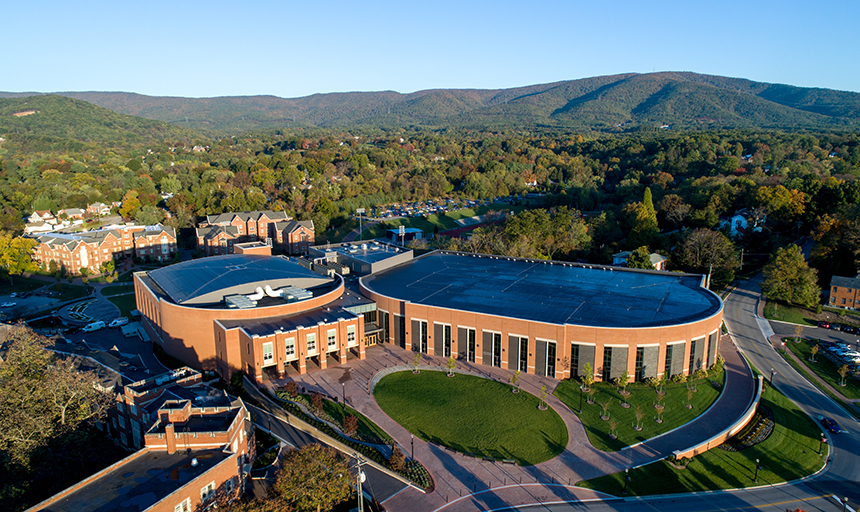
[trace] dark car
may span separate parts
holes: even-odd
[[[818,418],[822,426],[827,430],[832,433],[847,433],[847,431],[842,429],[834,420],[828,417],[818,416]]]

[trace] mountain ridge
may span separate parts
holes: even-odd
[[[683,129],[740,128],[825,129],[851,129],[860,125],[860,93],[752,81],[747,79],[683,72],[659,72],[655,73],[627,73],[501,89],[430,89],[404,94],[393,91],[320,93],[298,98],[283,98],[272,95],[226,96],[207,98],[188,98],[120,92],[62,92],[54,94],[84,101],[121,113],[169,123],[205,133],[221,135],[282,128],[336,128],[369,127],[383,128],[413,126],[479,128],[514,128],[536,126],[576,130],[615,131],[622,129],[651,129],[668,125]],[[21,97],[41,93],[0,93],[0,97]]]

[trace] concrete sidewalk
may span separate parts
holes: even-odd
[[[709,411],[692,422],[664,435],[618,452],[602,452],[592,446],[578,417],[551,393],[547,401],[567,425],[569,437],[565,451],[553,459],[533,466],[521,467],[476,459],[419,439],[414,438],[414,456],[425,465],[433,476],[436,487],[435,492],[426,495],[408,488],[382,504],[392,511],[433,510],[485,510],[514,505],[607,498],[599,493],[573,487],[576,482],[616,472],[666,457],[674,450],[686,448],[719,432],[737,419],[746,409],[755,390],[754,384],[744,361],[728,336],[723,338],[720,351],[726,361],[727,378],[725,388],[719,399]],[[343,391],[349,404],[368,417],[392,436],[408,456],[412,451],[412,435],[378,408],[370,392],[370,383],[376,373],[387,368],[409,364],[414,353],[389,345],[369,347],[366,360],[356,360],[321,371],[295,376],[295,380],[308,390],[339,397]],[[458,361],[458,368],[477,376],[507,382],[511,372],[502,369]],[[552,391],[559,382],[554,379],[523,373],[520,388],[536,396],[543,385]],[[445,358],[424,355],[424,364],[444,370]],[[274,387],[284,383],[268,381],[267,385]]]

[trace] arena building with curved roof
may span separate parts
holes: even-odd
[[[703,276],[697,275],[582,264],[436,251],[382,272],[361,278],[361,292],[376,302],[381,326],[386,330],[383,337],[404,348],[447,357],[453,355],[467,361],[558,378],[578,377],[589,363],[598,377],[607,380],[619,377],[625,370],[638,381],[665,373],[684,374],[715,363],[722,315],[722,300],[703,286]]]
[[[723,309],[721,298],[704,287],[702,275],[437,251],[413,259],[411,252],[361,242],[314,251],[308,258],[296,260],[280,256],[228,255],[190,261],[134,275],[137,305],[149,334],[169,353],[193,367],[217,371],[225,379],[238,369],[261,381],[266,370],[282,376],[293,371],[303,373],[365,355],[367,346],[387,342],[404,349],[561,379],[582,376],[589,364],[597,379],[611,380],[627,371],[637,382],[659,375],[687,374],[716,362]],[[364,274],[356,283],[350,272]]]

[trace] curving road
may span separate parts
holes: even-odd
[[[770,510],[782,512],[799,508],[805,511],[843,511],[843,505],[836,497],[849,498],[847,510],[856,510],[860,495],[860,423],[798,373],[776,352],[767,338],[773,333],[770,323],[757,315],[760,298],[761,275],[743,283],[725,299],[724,319],[735,342],[756,368],[766,374],[773,368],[777,372],[773,384],[810,416],[826,415],[834,418],[851,433],[829,436],[832,457],[824,470],[810,478],[781,485],[725,491],[574,503],[549,503],[511,508],[523,510],[562,512],[574,509],[594,511],[654,511],[661,510],[712,512],[734,510]],[[832,330],[814,334],[823,339],[832,334]],[[777,326],[777,331],[783,332],[787,327]],[[812,334],[809,327],[804,329],[806,335]]]

